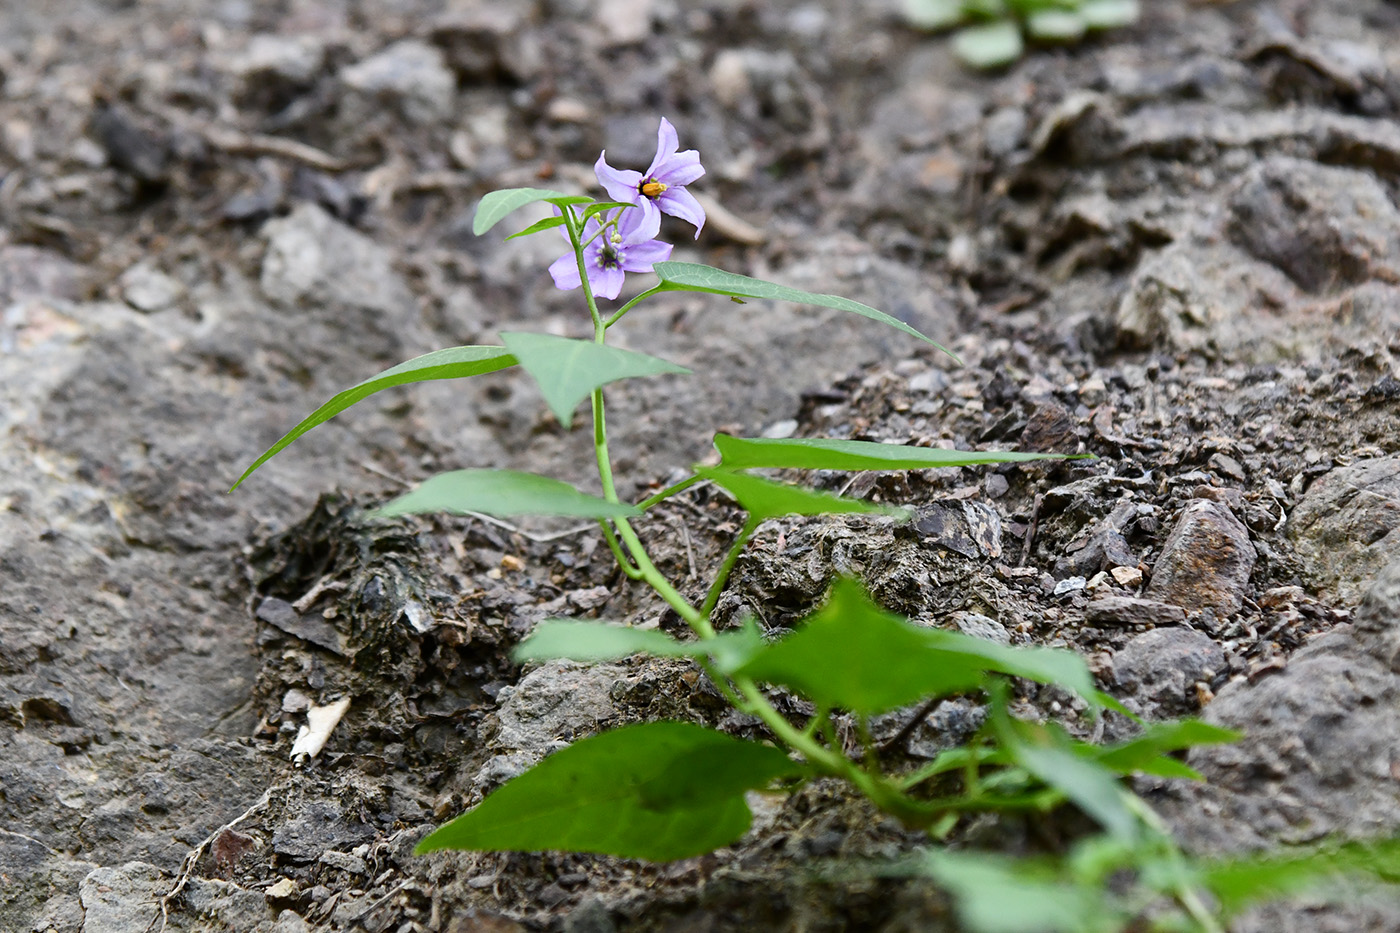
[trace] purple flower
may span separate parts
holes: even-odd
[[[705,220],[704,209],[684,187],[705,174],[695,150],[678,151],[678,138],[674,128],[664,117],[659,125],[657,152],[648,170],[643,173],[612,168],[605,160],[606,151],[601,154],[595,165],[595,171],[599,181],[613,200],[636,204],[650,218],[655,217],[659,225],[659,213],[663,212],[690,222],[695,226],[697,239]]]
[[[673,247],[654,238],[659,229],[660,216],[654,209],[650,217],[642,210],[630,208],[619,209],[606,226],[595,216],[588,219],[583,230],[585,270],[593,293],[601,298],[615,299],[621,291],[626,272],[651,272],[654,263],[668,259]],[[549,271],[558,289],[571,290],[581,285],[577,260],[572,249],[549,266]]]

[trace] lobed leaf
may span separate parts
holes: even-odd
[[[381,518],[433,512],[468,513],[474,512],[497,516],[532,514],[606,519],[632,517],[641,513],[630,505],[612,502],[582,492],[562,481],[539,475],[507,470],[472,469],[442,473],[430,478],[408,493],[371,512],[370,517]]]
[[[573,339],[538,333],[504,332],[500,336],[508,349],[537,382],[548,406],[565,429],[571,426],[574,409],[596,389],[611,382],[634,377],[664,374],[690,374],[689,369],[649,355],[598,344],[592,341]]]
[[[834,585],[827,603],[785,638],[766,645],[733,672],[737,675],[793,687],[817,703],[873,715],[908,705],[925,698],[979,689],[988,683],[988,674],[1001,673],[1062,685],[1083,693],[1092,683],[1086,667],[1074,653],[1047,649],[1015,649],[955,632],[919,627],[874,605],[858,580],[843,577]]]
[[[1014,21],[1006,19],[984,24],[966,27],[955,34],[952,41],[954,53],[965,63],[978,69],[990,69],[1006,66],[1018,59],[1024,50],[1020,29]]]
[[[1086,750],[1101,764],[1123,775],[1142,773],[1165,777],[1176,777],[1201,780],[1200,774],[1179,760],[1169,757],[1167,753],[1191,748],[1201,745],[1231,743],[1239,740],[1244,733],[1214,725],[1195,719],[1149,724],[1140,736],[1107,748],[1086,745]]]
[[[478,235],[484,234],[512,212],[530,204],[545,201],[553,202],[557,199],[571,197],[561,192],[549,189],[523,187],[497,190],[486,194],[479,203],[473,221],[473,234]],[[592,201],[591,197],[583,200]]]
[[[956,360],[955,355],[913,327],[883,312],[856,301],[833,295],[808,292],[699,264],[675,261],[655,263],[654,270],[662,281],[656,291],[686,291],[724,295],[729,297],[785,301],[831,308],[857,314],[893,327],[932,345]]]
[[[410,383],[475,376],[515,365],[517,359],[504,347],[466,346],[433,351],[395,366],[334,396],[291,430],[247,468],[230,490],[234,490],[262,465],[307,432],[367,397],[384,389]]]
[[[741,740],[701,726],[676,721],[637,724],[578,741],[503,786],[468,812],[430,834],[416,848],[417,854],[446,848],[491,851],[565,850],[664,861],[701,854],[735,841],[749,828],[751,817],[743,792],[766,787],[776,779],[798,776],[802,771],[781,751],[759,743]]]
[[[740,438],[718,433],[713,442],[721,457],[721,466],[730,470],[761,468],[819,469],[853,471],[884,471],[966,466],[1051,459],[1076,459],[1075,455],[1028,453],[1009,451],[960,451],[853,440],[794,438],[782,439]]]
[[[709,480],[729,492],[743,509],[758,521],[789,515],[858,514],[882,514],[907,519],[909,515],[907,510],[782,483],[756,476],[723,469],[696,467],[696,475]]]

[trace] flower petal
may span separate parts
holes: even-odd
[[[705,174],[705,170],[700,163],[698,152],[693,149],[676,153],[669,157],[648,176],[668,186],[674,187],[687,185],[697,180]]]
[[[623,245],[646,242],[655,238],[660,228],[660,211],[651,199],[643,197],[640,205],[635,208],[622,209],[618,218],[617,231],[621,236]]]
[[[571,251],[552,263],[548,270],[554,281],[556,287],[562,290],[570,290],[580,287],[581,283],[575,254]]]
[[[589,269],[589,279],[596,296],[608,299],[615,299],[620,292],[625,278],[624,270],[615,266],[595,266]]]
[[[673,250],[673,245],[655,239],[629,246],[620,256],[620,265],[626,272],[651,272],[654,263],[668,260]]]
[[[674,187],[664,192],[657,200],[662,211],[692,223],[696,228],[695,238],[697,238],[705,222],[705,212],[693,195],[682,188]]]
[[[645,176],[649,178],[654,176],[664,162],[675,153],[679,145],[677,133],[671,123],[663,116],[659,125],[657,152]]]
[[[595,173],[599,181],[613,200],[634,203],[646,199],[639,193],[639,187],[642,181],[642,174],[636,171],[615,169],[605,161],[606,151],[604,151],[595,164]]]

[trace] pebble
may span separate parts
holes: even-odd
[[[185,288],[181,283],[157,269],[150,262],[142,261],[127,269],[120,278],[123,299],[130,305],[140,311],[153,313],[168,309],[176,304],[185,295]]]
[[[1400,550],[1400,455],[1358,461],[1335,469],[1317,480],[1302,497],[1287,520],[1286,531],[1302,561],[1304,576],[1329,596],[1346,605],[1355,605],[1376,575]]]
[[[362,115],[387,100],[394,103],[409,122],[427,124],[450,119],[454,113],[456,101],[456,80],[439,49],[414,39],[405,39],[391,45],[374,55],[346,69],[340,77],[346,87],[365,98],[353,111]]]
[[[1084,607],[1086,622],[1097,625],[1146,626],[1168,626],[1185,624],[1186,614],[1181,607],[1149,599],[1120,596],[1103,596],[1092,600]]]
[[[1150,715],[1158,711],[1170,715],[1178,715],[1192,710],[1196,704],[1195,684],[1208,678],[1225,667],[1224,649],[1205,634],[1188,628],[1168,627],[1151,630],[1135,636],[1113,658],[1114,677],[1120,686],[1135,693],[1143,714]]]
[[[1189,502],[1163,545],[1144,596],[1150,599],[1179,606],[1189,611],[1211,608],[1222,617],[1236,613],[1243,605],[1244,591],[1257,558],[1246,527],[1225,505],[1208,499],[1194,499]]]

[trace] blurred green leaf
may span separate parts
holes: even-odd
[[[1389,885],[1400,883],[1400,837],[1370,841],[1330,842],[1306,848],[1300,852],[1268,852],[1236,858],[1197,862],[1198,878],[1217,898],[1225,915],[1234,915],[1255,904],[1301,893],[1330,893],[1333,898],[1350,893],[1345,885],[1335,885],[1336,880],[1346,877],[1359,881],[1382,882]],[[1324,889],[1323,882],[1331,883],[1333,890]]]
[[[511,213],[520,208],[537,202],[570,197],[561,192],[550,189],[528,188],[510,188],[491,192],[484,196],[479,203],[473,221],[473,234],[482,235]]]
[[[410,383],[475,376],[515,365],[516,358],[504,347],[466,346],[437,350],[397,365],[334,396],[291,430],[247,468],[230,490],[234,490],[263,464],[307,432],[367,397],[384,389]]]
[[[1086,0],[1081,5],[1078,12],[1090,30],[1101,30],[1129,26],[1140,18],[1140,5],[1138,0]]]
[[[915,626],[902,617],[879,609],[870,599],[859,581],[844,577],[836,582],[825,605],[784,638],[766,645],[733,673],[757,680],[790,686],[820,704],[873,715],[908,705],[927,697],[964,692],[984,687],[990,673],[1005,673],[1082,690],[1089,677],[1083,662],[1070,652],[1045,649],[1014,649],[958,633]]]
[[[916,28],[934,31],[945,29],[956,25],[963,20],[965,15],[962,0],[904,0],[904,16],[909,23]]]
[[[1031,13],[1026,20],[1026,30],[1029,35],[1042,41],[1061,42],[1070,42],[1082,39],[1087,27],[1085,19],[1076,11],[1060,9],[1046,9]]]
[[[1019,58],[1024,49],[1020,28],[1014,21],[1007,19],[980,25],[966,27],[955,34],[952,41],[953,51],[965,63],[978,69],[991,69],[1009,65]]]
[[[688,723],[656,722],[629,726],[576,742],[503,786],[471,810],[427,836],[415,850],[419,854],[445,848],[490,851],[566,850],[665,861],[701,854],[737,840],[747,830],[752,818],[742,794],[747,790],[764,788],[775,779],[800,775],[800,769],[780,750]]]
[[[924,872],[952,894],[959,918],[972,933],[1096,933],[1121,930],[1129,919],[1105,888],[1071,883],[1050,865],[1029,859],[1014,859],[988,853],[929,852],[924,857]]]
[[[559,480],[534,474],[505,470],[474,469],[448,472],[433,476],[408,493],[371,512],[370,517],[383,518],[404,515],[436,512],[465,513],[474,512],[497,516],[532,514],[606,519],[631,517],[641,513],[633,507],[586,494]]]
[[[729,492],[742,508],[758,521],[789,515],[849,514],[853,513],[882,514],[906,519],[909,513],[903,509],[836,495],[724,469],[696,467],[696,475],[709,480]]]
[[[648,355],[598,344],[588,340],[579,340],[538,333],[506,332],[500,336],[508,349],[537,382],[548,406],[565,429],[571,426],[574,410],[594,389],[615,381],[634,377],[665,374],[690,374],[690,369]]]
[[[885,313],[858,302],[837,296],[807,292],[699,264],[675,261],[655,263],[654,270],[661,280],[658,291],[686,291],[724,295],[732,297],[783,301],[820,306],[850,312],[888,325],[929,343],[957,360],[956,356],[911,326]]]
[[[1166,756],[1169,752],[1189,749],[1201,745],[1231,743],[1239,740],[1244,733],[1209,724],[1197,719],[1148,724],[1140,736],[1107,748],[1085,746],[1099,763],[1124,775],[1143,773],[1164,777],[1180,777],[1199,780],[1201,775],[1182,762]]]
[[[561,216],[555,216],[542,219],[522,230],[510,235],[504,239],[508,240],[529,236],[547,230],[563,226],[565,219]]]
[[[626,626],[601,622],[547,619],[538,624],[528,637],[512,651],[511,656],[517,662],[563,659],[585,662],[593,662],[625,658],[639,653],[662,657],[689,657],[704,653],[698,643],[680,641],[658,630],[643,630]]]
[[[713,445],[720,452],[723,467],[732,470],[759,468],[785,468],[857,471],[866,470],[906,470],[979,465],[1008,462],[1023,462],[1046,459],[1064,459],[1067,455],[1027,453],[1008,451],[960,451],[853,440],[793,438],[789,439],[739,438],[723,434],[716,434]]]
[[[1057,724],[1030,724],[1012,717],[1006,707],[1005,688],[994,691],[990,720],[994,734],[1015,763],[1044,783],[1058,790],[1083,811],[1098,821],[1113,837],[1130,844],[1141,837],[1141,823],[1124,802],[1126,792],[1120,785],[1117,775],[1102,765],[1077,754],[1070,739]]]

